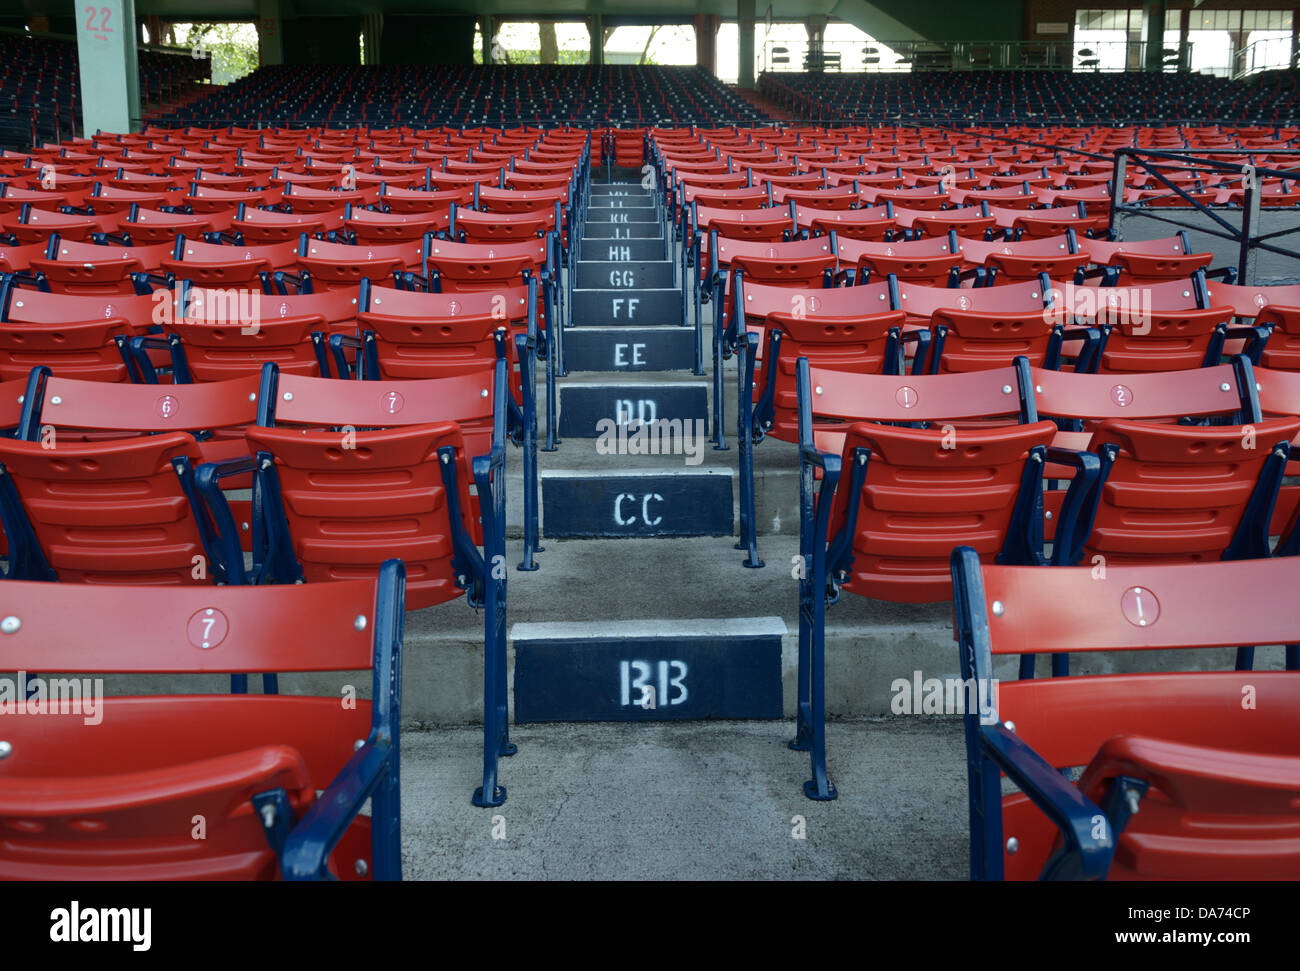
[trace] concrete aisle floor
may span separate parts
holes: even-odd
[[[954,718],[896,716],[833,722],[828,729],[829,761],[839,799],[819,804],[803,797],[801,786],[808,773],[808,756],[786,749],[793,722],[718,722],[528,725],[512,731],[520,753],[501,763],[509,799],[498,809],[478,809],[469,802],[481,753],[481,731],[466,727],[403,733],[403,869],[407,880],[476,879],[614,880],[965,879],[967,875],[967,823],[965,763],[960,721]],[[806,839],[793,838],[799,819],[803,817]]]

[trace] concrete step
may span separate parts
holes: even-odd
[[[660,223],[648,220],[625,223],[604,223],[588,221],[583,228],[582,243],[585,250],[588,241],[621,240],[664,240],[664,230]],[[598,250],[599,246],[593,248]]]

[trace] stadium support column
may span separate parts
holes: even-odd
[[[1144,70],[1152,72],[1160,72],[1163,68],[1164,37],[1166,14],[1166,0],[1144,0],[1145,50],[1145,59]]]
[[[283,25],[281,10],[281,0],[259,0],[257,29],[258,35],[259,65],[263,66],[283,64],[284,60],[282,39]]]
[[[481,55],[483,65],[493,64],[492,49],[495,27],[492,16],[481,15],[479,19],[482,50]]]
[[[807,70],[820,72],[825,70],[824,53],[824,35],[828,20],[826,15],[813,15],[805,18],[805,28],[808,39],[808,57]]]
[[[694,27],[696,36],[697,58],[697,65],[716,75],[716,38],[719,21],[718,15],[696,13],[694,17]]]
[[[1182,8],[1179,12],[1179,37],[1178,46],[1179,52],[1178,73],[1188,73],[1191,69],[1191,60],[1189,44],[1189,26],[1190,12],[1188,8]]]
[[[99,131],[121,133],[139,130],[141,122],[137,58],[137,31],[133,0],[98,0],[92,17],[77,16],[77,38],[84,135],[89,138]]]
[[[737,12],[738,30],[738,87],[751,89],[755,88],[755,51],[754,47],[755,37],[755,0],[738,0]]]
[[[589,64],[594,65],[604,65],[604,33],[603,14],[592,14],[588,19],[588,27],[590,38],[590,51]]]

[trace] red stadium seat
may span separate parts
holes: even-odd
[[[449,212],[423,213],[387,213],[365,209],[349,209],[343,225],[361,246],[421,240],[426,233],[435,233],[447,230],[450,224]]]
[[[794,204],[794,220],[797,230],[810,232],[814,235],[828,235],[833,231],[841,239],[880,241],[893,238],[898,226],[898,220],[883,206],[865,209],[835,210]]]
[[[1113,418],[1103,421],[1091,435],[1087,448],[1100,457],[1101,467],[1096,486],[1073,481],[1064,501],[1070,506],[1077,492],[1082,512],[1076,519],[1062,515],[1057,531],[1052,562],[1066,566],[1082,563],[1129,564],[1143,565],[1263,557],[1269,554],[1269,526],[1291,442],[1300,431],[1300,418],[1267,419],[1242,426],[1183,426]]]
[[[793,226],[789,210],[783,207],[765,209],[739,210],[711,208],[695,205],[690,210],[691,239],[696,232],[715,230],[722,236],[739,240],[779,242],[787,238]]]
[[[951,556],[961,676],[982,695],[964,714],[969,768],[971,875],[973,879],[1291,879],[1300,867],[1297,808],[1300,804],[1300,673],[1293,671],[1128,673],[1001,683],[993,693],[994,659],[1032,647],[1044,652],[1104,651],[1122,655],[1137,651],[1296,643],[1300,635],[1290,598],[1300,577],[1300,561],[1291,558],[1197,565],[1110,567],[1102,583],[1090,567],[1043,570],[983,564],[968,547]],[[1013,781],[1017,791],[1002,795],[1001,776]],[[1221,610],[1223,596],[1232,596],[1235,610]],[[1076,782],[1065,771],[1079,766],[1083,769]]]
[[[1112,242],[1090,239],[1084,242],[1083,247],[1094,264],[1116,268],[1118,285],[1129,286],[1175,279],[1185,279],[1200,269],[1208,268],[1213,258],[1211,252],[1193,253],[1185,231],[1181,231],[1172,237],[1142,241]]]
[[[170,291],[160,291],[158,295],[96,295],[51,293],[16,287],[11,277],[0,283],[0,320],[9,325],[0,329],[0,380],[25,379],[34,366],[48,365],[61,376],[104,381],[133,381],[128,344],[132,337],[144,334],[157,316],[163,317],[171,300]]]
[[[132,294],[136,292],[130,274],[158,272],[162,260],[170,256],[174,248],[171,244],[144,245],[140,246],[98,245],[82,241],[64,240],[57,235],[51,237],[44,255],[30,259],[30,269],[44,274],[53,292],[91,294]]]
[[[483,786],[475,794],[476,805],[500,805],[507,795],[497,780],[497,757],[515,753],[508,735],[505,620],[505,446],[508,393],[505,360],[498,360],[494,369],[429,380],[393,382],[339,381],[282,375],[270,363],[264,369],[258,426],[248,430],[249,448],[257,454],[255,491],[265,511],[266,547],[257,576],[260,582],[315,584],[374,576],[384,559],[399,555],[407,570],[406,607],[415,609],[454,600],[467,590],[471,605],[485,607],[485,736]],[[208,479],[219,466],[206,466],[197,483],[207,498]]]
[[[277,270],[295,270],[302,247],[307,245],[305,236],[295,240],[256,246],[219,245],[180,237],[176,241],[173,257],[161,260],[161,268],[178,279],[184,278],[206,287],[260,287],[261,274],[268,275]]]
[[[930,373],[957,372],[1004,366],[1019,354],[1028,357],[1034,366],[1060,367],[1067,342],[1084,342],[1076,357],[1086,365],[1092,358],[1099,340],[1096,332],[1086,328],[1072,328],[1070,317],[1054,311],[1053,288],[1045,277],[1038,280],[988,288],[952,288],[920,286],[903,282],[897,283],[898,303],[912,321],[928,326],[932,336],[928,367]]]
[[[1285,470],[1285,479],[1278,497],[1269,531],[1271,535],[1282,537],[1275,555],[1300,555],[1300,529],[1296,526],[1300,515],[1300,485],[1296,481],[1300,476],[1300,438],[1292,438],[1291,458]],[[1264,417],[1300,417],[1300,373],[1257,368],[1254,373],[1260,411]]]
[[[250,207],[241,207],[230,227],[231,232],[239,234],[247,245],[256,246],[289,241],[297,241],[304,232],[309,236],[316,236],[342,227],[343,207],[331,212],[288,213]]]
[[[34,208],[24,204],[17,217],[10,217],[0,221],[0,227],[15,238],[20,245],[27,245],[47,242],[52,235],[57,234],[62,238],[73,240],[86,240],[94,233],[115,231],[119,216],[110,213],[96,216],[60,212]]]
[[[907,602],[943,601],[953,595],[946,562],[953,545],[975,543],[980,560],[1041,565],[1044,561],[1040,514],[1043,470],[1056,426],[1051,422],[956,429],[938,422],[1018,414],[1023,396],[1032,393],[1023,364],[1001,370],[939,376],[854,375],[828,369],[810,370],[807,360],[798,361],[801,532],[800,621],[796,750],[810,752],[813,778],[803,786],[808,798],[835,799],[836,791],[827,774],[825,752],[825,611],[829,592],[833,602],[843,590],[878,599]],[[1093,481],[1097,467],[1096,457],[1080,462],[1079,481]],[[876,423],[921,421],[932,421],[927,429]]]
[[[952,286],[959,280],[960,270],[964,260],[962,253],[954,250],[955,234],[905,241],[878,242],[837,238],[837,250],[841,265],[856,266],[856,281],[880,280],[892,274],[901,282],[937,287]]]
[[[104,584],[210,584],[215,579],[242,582],[244,562],[221,558],[201,504],[194,491],[194,470],[204,457],[193,435],[181,431],[115,440],[69,441],[60,439],[30,440],[0,439],[0,460],[5,470],[0,512],[10,547],[11,570],[17,578]],[[237,550],[239,537],[230,538]]]
[[[198,240],[207,232],[222,232],[229,228],[234,208],[223,214],[190,214],[165,212],[134,207],[126,217],[116,216],[111,227],[104,231],[116,231],[129,238],[133,245],[141,246],[168,243],[174,244],[177,237],[182,235]]]
[[[1044,273],[1052,280],[1070,280],[1090,262],[1089,252],[1081,249],[1074,233],[1070,231],[1060,236],[1034,238],[1018,241],[959,239],[959,246],[966,263],[984,268],[989,278],[985,285],[997,285],[1013,282],[1036,280]]]
[[[1072,285],[1053,289],[1053,310],[1064,319],[1072,318],[1098,327],[1101,335],[1100,353],[1094,357],[1095,369],[1107,373],[1124,373],[1175,370],[1219,364],[1234,310],[1226,305],[1200,306],[1196,292],[1205,283],[1198,277],[1184,281],[1173,281],[1125,287],[1080,287]]]
[[[402,563],[386,563],[377,582],[362,580],[297,588],[101,589],[85,585],[12,582],[5,584],[6,613],[21,617],[21,629],[7,637],[6,652],[16,667],[68,674],[77,672],[194,674],[246,670],[373,671],[373,697],[342,706],[336,697],[163,694],[93,699],[51,702],[52,710],[24,708],[5,717],[6,767],[0,782],[0,816],[9,834],[0,846],[0,880],[401,879],[398,776],[403,592]],[[86,639],[88,617],[103,634]],[[197,820],[203,821],[203,839],[194,839]],[[358,815],[369,799],[370,816]]]
[[[453,238],[472,244],[495,244],[529,241],[545,237],[550,231],[559,229],[555,207],[539,212],[499,213],[481,212],[469,209],[454,208],[451,213],[451,227],[449,231]]]
[[[310,275],[313,289],[350,289],[357,286],[363,278],[377,279],[392,278],[395,272],[416,271],[421,267],[423,241],[408,241],[394,244],[350,245],[310,239],[303,243],[296,263]]]

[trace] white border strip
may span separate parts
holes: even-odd
[[[517,623],[512,626],[510,636],[511,641],[532,640],[575,639],[606,640],[621,638],[737,637],[782,636],[788,633],[787,624],[778,616],[667,620],[618,620]]]

